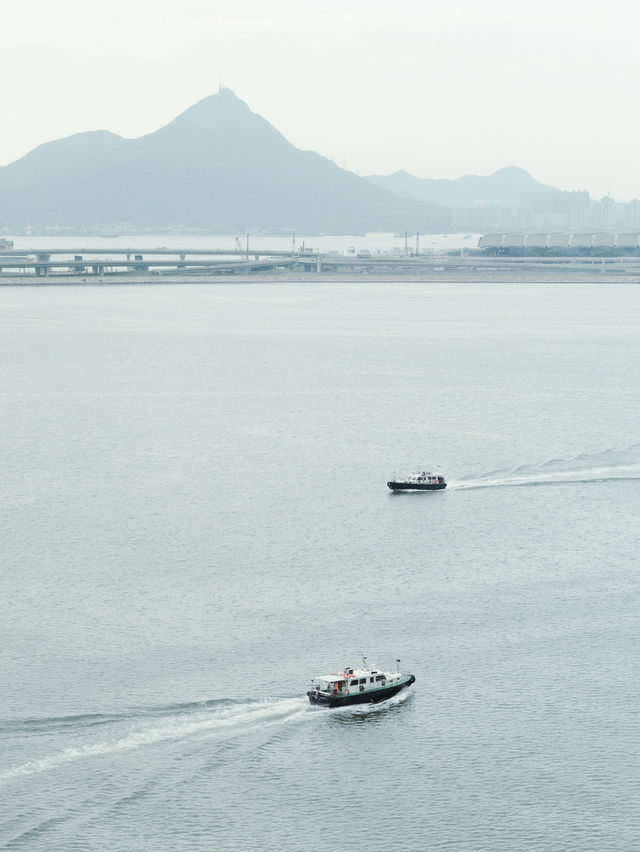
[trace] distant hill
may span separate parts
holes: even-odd
[[[103,130],[78,134],[42,145],[19,160],[0,169],[0,222],[12,229],[53,225],[91,226],[95,223],[126,223],[143,228],[191,227],[228,230],[286,229],[333,232],[441,230],[450,225],[450,211],[409,198],[400,198],[391,191],[343,169],[315,153],[294,148],[269,122],[254,113],[227,88],[196,103],[163,128],[138,139],[125,139]]]
[[[496,203],[509,207],[518,207],[521,192],[548,191],[556,191],[555,187],[542,184],[521,168],[514,166],[507,166],[488,176],[467,175],[454,180],[442,179],[420,179],[403,170],[388,176],[373,175],[368,177],[369,181],[402,197],[427,203],[452,207],[470,206],[482,202]]]

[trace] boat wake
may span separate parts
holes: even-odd
[[[7,782],[13,778],[45,772],[76,761],[155,745],[159,743],[192,739],[204,740],[210,738],[229,739],[260,729],[286,725],[314,717],[305,698],[295,698],[252,701],[215,701],[161,708],[150,708],[133,711],[129,714],[98,714],[10,723],[11,730],[17,734],[20,725],[24,731],[35,731],[39,738],[45,734],[72,736],[75,744],[0,772],[0,782]],[[98,725],[99,739],[93,739]],[[4,725],[1,732],[6,734],[8,726]]]
[[[395,695],[380,702],[374,703],[348,705],[341,707],[332,708],[328,710],[323,708],[322,713],[328,713],[335,716],[345,717],[378,715],[397,708],[407,702],[414,694],[413,690],[405,688]]]
[[[513,469],[498,470],[475,476],[463,477],[448,483],[449,490],[464,490],[485,488],[545,486],[573,483],[597,483],[620,480],[640,480],[640,443],[623,450],[610,449],[596,454],[582,454],[571,459],[553,459],[540,464],[523,465]]]
[[[217,700],[161,707],[138,708],[129,712],[106,714],[87,714],[63,717],[6,721],[0,727],[0,737],[34,738],[41,750],[43,738],[49,738],[52,750],[47,754],[0,771],[0,785],[16,778],[42,773],[82,760],[111,755],[165,743],[214,739],[226,741],[254,732],[279,731],[290,725],[339,717],[343,719],[378,714],[398,707],[411,696],[407,689],[391,698],[376,704],[365,704],[319,711],[309,705],[306,695],[280,699],[246,700]],[[66,747],[54,747],[61,737],[66,741]]]

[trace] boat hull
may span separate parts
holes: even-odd
[[[309,701],[312,705],[320,707],[333,708],[366,703],[378,703],[387,699],[395,695],[403,689],[412,685],[415,681],[415,677],[412,674],[408,681],[372,691],[340,696],[318,694],[317,692],[310,690],[307,693]]]
[[[409,490],[422,491],[429,491],[442,490],[447,487],[447,483],[416,483],[389,481],[387,484],[390,489],[394,491],[405,491]]]

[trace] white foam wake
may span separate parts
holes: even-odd
[[[269,701],[241,704],[202,712],[185,714],[157,720],[153,726],[141,727],[113,739],[70,747],[53,754],[19,765],[0,773],[0,783],[16,777],[41,773],[78,760],[144,747],[167,741],[173,741],[193,737],[202,739],[224,735],[234,736],[261,727],[290,723],[298,718],[310,717],[309,704],[299,698],[276,701]]]
[[[476,476],[463,477],[449,482],[449,489],[461,490],[468,489],[548,485],[558,485],[568,483],[590,483],[623,480],[640,480],[640,445],[634,445],[626,449],[620,450],[610,449],[600,453],[580,455],[570,459],[553,459],[540,464],[522,465],[514,469],[494,471]]]

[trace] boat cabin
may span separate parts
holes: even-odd
[[[407,482],[430,484],[443,484],[445,480],[442,474],[427,472],[426,470],[409,475],[407,478]]]
[[[400,672],[388,673],[364,668],[360,669],[346,668],[343,673],[332,673],[328,675],[312,678],[312,690],[324,695],[347,696],[379,689],[400,682],[402,678]]]

